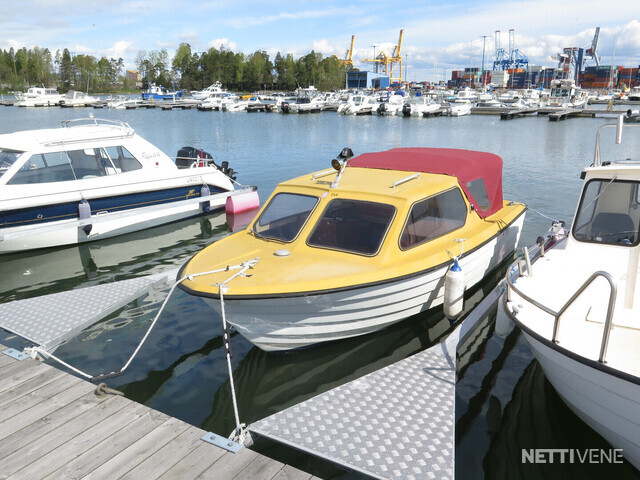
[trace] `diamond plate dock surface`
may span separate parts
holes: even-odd
[[[64,341],[138,297],[155,284],[166,278],[166,275],[158,274],[89,287],[0,304],[0,327],[44,347],[51,351]]]
[[[452,479],[454,460],[455,396],[455,349],[453,361],[442,345],[438,345],[413,356],[289,408],[251,425],[251,431],[299,448],[350,468],[378,478],[407,479]]]
[[[453,480],[455,465],[455,392],[457,347],[466,341],[494,306],[504,289],[503,281],[489,293],[451,334],[441,343],[398,362],[331,390],[249,425],[250,431],[376,478],[409,480],[444,479]]]

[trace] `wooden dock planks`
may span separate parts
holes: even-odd
[[[95,385],[49,366],[30,359],[19,361],[0,353],[0,479],[104,479],[176,478],[185,479],[285,479],[308,480],[316,477],[245,448],[234,454],[201,440],[205,431],[125,398],[117,396],[99,397],[95,395]],[[0,344],[0,352],[7,349]]]

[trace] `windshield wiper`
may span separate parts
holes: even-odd
[[[285,241],[277,238],[263,235],[259,233],[252,229],[248,231],[257,238],[262,240],[269,241],[274,241],[274,242],[283,244],[286,243]]]

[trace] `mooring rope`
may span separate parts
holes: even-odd
[[[95,381],[123,374],[133,361],[149,336],[166,306],[170,297],[177,286],[187,279],[191,281],[196,277],[235,270],[240,270],[228,279],[221,283],[226,288],[226,284],[238,276],[245,275],[247,270],[251,269],[257,264],[259,257],[253,259],[240,264],[219,269],[186,275],[181,278],[174,283],[142,339],[126,363],[120,370],[98,375],[91,375],[67,363],[40,346],[28,347],[24,351],[35,359],[39,355],[57,362],[75,373],[92,381]],[[228,359],[230,377],[231,379],[233,396],[237,427],[240,428],[239,416],[237,410],[237,402],[235,396],[235,390],[233,386],[233,378],[231,373],[230,360]],[[223,325],[225,333],[227,332],[225,313],[223,308]],[[223,292],[221,287],[220,292],[221,304],[223,301]],[[230,347],[226,350],[230,355]]]
[[[554,218],[539,211],[526,204],[521,202],[512,201],[508,203],[510,204],[508,205],[520,205],[524,206],[529,210],[543,217],[553,221],[554,222],[559,222],[560,220],[556,218]]]

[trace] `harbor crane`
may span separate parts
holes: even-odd
[[[364,63],[374,63],[375,67],[375,71],[388,75],[390,79],[390,83],[402,83],[402,61],[401,52],[403,33],[403,29],[400,29],[398,44],[394,47],[390,56],[383,50],[372,59],[368,59],[360,60]],[[394,70],[397,65],[398,69],[398,75],[394,77]]]
[[[597,53],[597,46],[599,37],[600,27],[596,27],[595,33],[590,47],[585,49],[581,47],[565,47],[562,53],[557,54],[556,57],[558,61],[558,69],[561,73],[562,78],[568,78],[573,79],[577,82],[579,74],[583,69],[586,57],[588,57],[594,60],[598,67],[600,64],[600,58]]]
[[[500,30],[495,31],[495,59],[493,63],[493,70],[504,70],[518,68],[527,68],[529,64],[529,60],[527,56],[516,48],[515,47],[515,29],[509,29],[509,49],[508,51],[500,47]]]
[[[352,59],[354,44],[355,35],[352,35],[351,40],[350,49],[346,51],[345,57],[344,59],[340,59],[337,55],[333,55],[339,60],[341,66],[346,66],[347,70],[352,70],[353,68],[353,61]]]
[[[599,37],[600,27],[596,27],[594,37],[590,47],[586,49],[585,53],[585,57],[588,57],[594,60],[596,64],[596,66],[600,66],[600,57],[597,52],[597,48]]]

